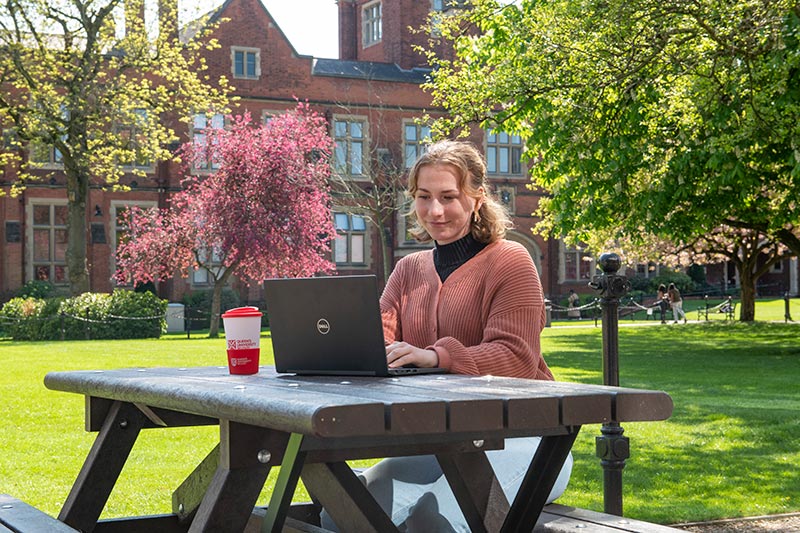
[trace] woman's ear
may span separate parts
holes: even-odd
[[[475,208],[475,212],[478,212],[482,206],[484,202],[485,196],[485,191],[483,187],[478,188],[479,195],[480,195],[478,199],[476,199]]]

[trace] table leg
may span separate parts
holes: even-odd
[[[113,402],[82,468],[69,494],[59,515],[59,520],[78,530],[91,531],[95,526],[136,440],[147,419],[132,403]]]
[[[397,528],[366,488],[346,463],[342,462],[306,464],[302,472],[302,479],[310,494],[323,506],[342,532],[356,531],[365,533],[372,532],[398,532]]]
[[[220,462],[198,508],[189,530],[190,533],[238,533],[244,530],[263,487],[270,470],[269,460],[261,462],[268,455],[280,457],[286,445],[285,434],[262,428],[220,420]]]
[[[504,533],[516,533],[524,531],[533,531],[534,527],[576,438],[580,427],[576,427],[575,432],[564,435],[550,436],[543,437],[527,471],[520,488],[508,513],[500,531]]]
[[[437,459],[466,519],[471,531],[475,533],[499,530],[509,509],[509,503],[503,491],[485,452],[476,452],[460,454],[437,454]]]
[[[292,434],[283,456],[280,472],[273,491],[261,529],[262,533],[280,533],[283,528],[288,508],[291,503],[301,471],[305,462],[306,452],[300,451],[304,435],[298,434]]]

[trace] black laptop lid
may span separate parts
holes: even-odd
[[[265,281],[265,292],[275,363],[278,372],[304,374],[371,375],[388,376],[376,281],[375,275],[305,278],[270,279]]]

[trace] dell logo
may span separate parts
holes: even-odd
[[[317,321],[317,322],[316,326],[319,333],[323,335],[327,334],[330,330],[330,325],[329,323],[326,319],[322,318]]]

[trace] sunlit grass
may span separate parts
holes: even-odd
[[[673,416],[665,422],[624,424],[625,433],[631,440],[632,453],[624,473],[626,516],[663,523],[800,511],[800,385],[800,324],[747,324],[716,322],[699,324],[620,328],[620,382],[625,386],[666,390],[676,404]],[[224,339],[207,339],[193,333],[192,340],[174,334],[159,340],[83,341],[45,343],[0,342],[0,357],[5,371],[0,375],[4,396],[0,438],[0,491],[20,498],[56,516],[96,435],[83,432],[83,399],[77,395],[51,391],[43,387],[43,375],[52,370],[93,369],[139,366],[204,366],[225,364]],[[106,508],[104,517],[170,512],[171,493],[216,443],[216,427],[143,431]],[[542,341],[547,360],[558,380],[602,383],[601,328],[586,323],[586,327],[545,329]],[[584,426],[574,448],[576,463],[570,487],[560,502],[602,511],[602,471],[594,450],[600,426]],[[273,360],[267,333],[262,338],[263,363]]]

